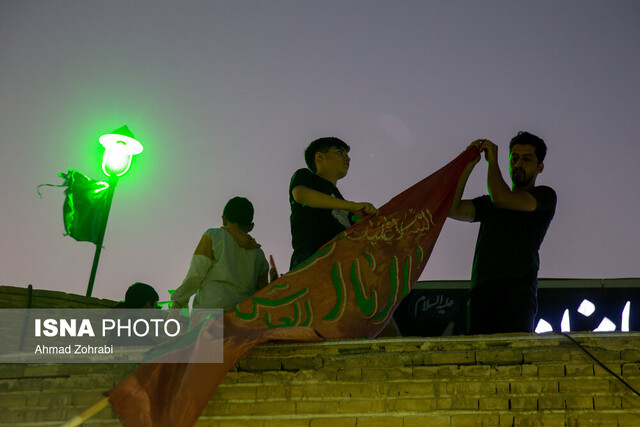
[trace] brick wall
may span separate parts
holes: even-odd
[[[508,335],[438,338],[397,338],[298,344],[270,344],[257,347],[241,359],[212,398],[199,421],[198,426],[321,427],[398,426],[640,426],[640,398],[596,363],[567,338],[557,335]],[[0,365],[0,425],[23,426],[55,425],[71,418],[99,399],[101,395],[134,369],[135,365],[35,365]],[[640,389],[640,333],[573,333],[572,337],[636,389]],[[118,426],[117,418],[109,406],[84,425]]]
[[[640,398],[565,337],[553,334],[539,335],[507,334],[507,335],[436,338],[393,338],[373,340],[346,340],[299,344],[269,344],[257,347],[240,360],[211,399],[199,421],[198,426],[227,427],[270,427],[455,426],[618,426],[640,427]],[[0,426],[59,426],[102,398],[103,394],[136,368],[135,364],[0,364]],[[609,368],[636,389],[640,390],[640,333],[571,333],[575,339]],[[33,290],[31,307],[112,307],[115,302],[52,291]],[[28,289],[0,286],[0,308],[26,308]],[[83,425],[90,426],[119,426],[117,415],[108,406]]]

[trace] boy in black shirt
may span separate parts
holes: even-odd
[[[361,217],[378,212],[371,203],[358,203],[345,200],[336,187],[337,181],[347,176],[350,160],[348,154],[350,147],[343,141],[334,137],[325,137],[314,141],[305,149],[305,159],[308,169],[300,169],[292,176],[289,189],[289,198],[291,206],[291,214],[290,218],[293,252],[290,265],[291,270],[308,258],[332,238],[352,225],[350,214],[355,214]]]

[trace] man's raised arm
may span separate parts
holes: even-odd
[[[461,200],[468,179],[473,169],[478,162],[480,158],[479,156],[469,162],[461,174],[457,184],[456,191],[448,216],[453,219],[461,221],[472,222],[475,217],[475,206],[471,200]],[[481,145],[482,139],[480,139],[472,142],[467,148],[474,147],[479,150]]]
[[[497,208],[529,212],[533,212],[537,206],[537,202],[534,196],[524,189],[520,191],[517,189],[512,190],[505,181],[500,170],[497,159],[497,155],[498,147],[492,142],[488,140],[484,140],[480,149],[485,152],[485,156],[488,163],[487,186],[492,202]]]

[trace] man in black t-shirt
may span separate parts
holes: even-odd
[[[313,141],[306,149],[304,155],[308,169],[298,169],[292,177],[289,188],[289,197],[291,208],[290,218],[293,252],[290,265],[291,270],[304,261],[335,236],[352,225],[351,214],[362,216],[378,212],[376,208],[369,203],[358,203],[345,200],[336,187],[337,181],[347,176],[350,160],[348,154],[350,147],[343,141],[334,137],[325,137]]]
[[[512,184],[511,189],[503,179],[497,161],[497,147],[493,142],[484,139],[473,141],[470,146],[483,151],[488,164],[487,183],[489,195],[469,200],[461,200],[468,177],[480,158],[478,157],[467,165],[458,182],[455,196],[448,217],[467,222],[481,222],[475,250],[467,311],[467,332],[471,334],[482,334],[516,332],[533,332],[535,316],[537,312],[537,275],[539,268],[539,258],[538,251],[555,212],[557,196],[554,190],[546,186],[535,186],[537,175],[543,171],[546,146],[543,140],[527,132],[519,132],[510,142],[510,153],[509,168]]]

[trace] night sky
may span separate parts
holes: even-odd
[[[502,174],[507,178],[508,140],[521,129],[541,136],[550,148],[538,183],[553,187],[558,195],[557,211],[541,250],[541,278],[598,278],[639,277],[640,205],[638,170],[640,155],[640,1],[321,1],[76,1],[0,0],[0,196],[0,284],[85,294],[95,245],[63,237],[63,189],[45,188],[41,200],[36,193],[37,184],[63,182],[56,174],[72,167],[96,179],[105,179],[100,166],[102,151],[98,137],[126,124],[145,147],[116,189],[93,296],[121,300],[128,285],[139,280],[154,285],[164,301],[181,282],[202,231],[219,226],[224,203],[236,194],[251,199],[256,209],[254,236],[284,273],[291,256],[287,184],[294,170],[304,166],[303,151],[311,140],[324,136],[339,136],[352,146],[350,174],[337,184],[346,199],[382,205],[396,194],[443,166],[475,139],[488,138],[499,144]],[[477,226],[448,220],[421,280],[469,279]],[[486,194],[486,162],[481,162],[471,176],[464,197]]]

